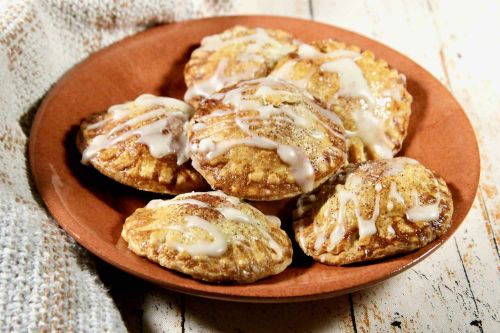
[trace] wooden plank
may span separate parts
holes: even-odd
[[[430,5],[440,31],[442,40],[441,57],[442,64],[448,75],[451,90],[463,106],[474,125],[480,146],[482,167],[480,197],[485,215],[489,220],[492,231],[492,238],[496,243],[497,252],[500,239],[500,196],[497,188],[500,184],[500,172],[495,172],[495,168],[500,162],[500,154],[496,143],[500,140],[498,107],[500,103],[500,67],[496,65],[500,45],[487,38],[482,38],[491,31],[499,37],[500,22],[497,17],[500,12],[500,2],[480,0],[472,6],[467,6],[462,3],[455,3],[431,1]],[[461,14],[451,16],[446,14],[452,9]]]
[[[488,234],[488,228],[489,222],[480,209],[480,200],[477,196],[473,208],[469,214],[468,219],[468,224],[461,228],[457,233],[455,237],[455,244],[460,256],[467,281],[470,287],[470,295],[474,301],[475,307],[476,319],[471,322],[484,330],[484,332],[500,332],[500,320],[498,312],[500,308],[500,294],[498,290],[500,278],[498,257],[495,253],[493,243],[487,241],[492,239]]]
[[[257,0],[251,1],[239,1],[238,5],[234,9],[229,15],[272,15],[305,18],[310,18],[309,1],[305,0],[285,1],[281,0],[279,1]]]
[[[500,68],[496,65],[497,55],[500,50],[498,43],[494,43],[483,35],[500,31],[500,22],[497,17],[500,12],[500,2],[480,0],[473,5],[459,2],[441,1],[429,1],[429,9],[435,18],[436,26],[439,31],[442,42],[440,57],[451,90],[463,106],[475,128],[481,151],[482,172],[475,210],[468,217],[477,223],[469,224],[456,236],[457,248],[461,254],[464,268],[475,300],[478,316],[478,323],[486,332],[500,332],[500,319],[497,312],[500,307],[500,294],[496,290],[500,281],[498,244],[500,237],[500,205],[497,187],[500,183],[500,173],[494,171],[500,160],[497,144],[500,140],[498,108],[500,104]],[[457,15],[448,15],[451,9]]]
[[[151,288],[145,295],[142,307],[143,311],[142,320],[142,329],[138,332],[151,333],[156,333],[163,332],[167,333],[184,332],[184,297],[183,295],[172,292],[156,287],[151,286]]]
[[[441,80],[445,79],[439,59],[436,55],[436,50],[439,50],[440,41],[436,35],[432,18],[428,14],[425,1],[387,1],[383,3],[367,1],[343,1],[313,0],[315,20],[347,29],[374,39],[401,52],[417,62]]]

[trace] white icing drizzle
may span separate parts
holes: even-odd
[[[283,253],[281,248],[279,245],[272,237],[267,231],[266,229],[262,227],[259,223],[249,216],[243,212],[235,208],[231,207],[220,207],[216,209],[227,219],[249,224],[255,227],[266,239],[269,243],[270,248],[274,251],[276,255],[278,260],[283,257]]]
[[[281,160],[290,166],[291,170],[296,182],[302,190],[306,191],[310,191],[313,189],[314,177],[314,169],[311,163],[306,155],[304,151],[299,148],[288,145],[278,145],[277,152]]]
[[[395,231],[393,227],[391,226],[393,225],[388,225],[387,229],[387,233],[391,236],[395,234]]]
[[[324,223],[322,227],[318,227],[317,224],[314,224],[314,232],[315,232],[317,236],[314,245],[314,249],[317,251],[321,248],[327,239],[326,236],[326,230],[329,224],[325,223]],[[329,215],[329,211],[325,210],[324,214],[324,218],[327,219]],[[340,227],[337,223],[336,229]]]
[[[405,207],[406,207],[404,199],[402,195],[398,192],[396,183],[395,182],[391,182],[389,194],[389,199],[393,207],[392,199],[394,202],[398,203],[398,202]],[[389,209],[390,210],[393,208]]]
[[[376,194],[374,210],[370,219],[364,219],[359,212],[359,205],[357,205],[357,213],[359,213],[358,220],[358,224],[360,239],[362,239],[368,236],[376,234],[377,230],[376,225],[376,220],[378,219],[380,212],[380,192],[382,188],[381,184],[377,183],[375,186]]]
[[[324,54],[312,46],[304,43],[300,45],[297,51],[298,54],[300,58],[323,58]]]
[[[397,86],[399,87],[394,87],[383,92],[382,95],[383,96],[389,98],[388,102],[392,101],[390,100],[401,101],[402,99],[402,91],[401,87]]]
[[[330,251],[342,240],[345,235],[345,223],[338,223],[338,221],[333,231],[330,235],[329,239],[329,243],[326,250]],[[321,239],[321,243],[315,244],[315,248],[320,249],[323,244],[326,240],[326,236],[322,234],[321,238],[318,238],[317,241]],[[345,203],[343,207],[345,211]]]
[[[382,189],[382,185],[378,182],[374,187],[376,192],[375,203],[371,218],[366,219],[361,215],[358,196],[354,192],[343,190],[338,192],[339,207],[337,215],[337,222],[335,227],[329,238],[329,242],[327,247],[327,251],[332,251],[339,242],[344,238],[346,230],[345,216],[347,204],[349,201],[353,201],[356,216],[358,224],[359,236],[360,239],[376,234],[377,232],[376,222],[380,214],[380,193]],[[323,240],[314,245],[317,251],[320,248],[324,242]]]
[[[320,131],[312,130],[310,134],[312,137],[318,140],[320,140],[324,139],[325,136],[324,133]]]
[[[383,176],[387,176],[387,177],[391,176],[395,176],[398,175],[404,171],[404,169],[405,163],[400,163],[398,158],[391,160],[391,163],[388,164],[386,169],[383,173]]]
[[[274,78],[281,79],[285,80],[291,83],[297,87],[301,89],[306,89],[309,81],[311,77],[314,73],[313,69],[305,75],[300,79],[292,79],[294,66],[297,64],[297,60],[289,60],[280,67],[272,72],[269,76]]]
[[[305,238],[303,230],[304,230],[304,226],[302,221],[299,221],[298,229],[298,233],[299,237],[298,242],[301,248],[305,248],[306,246],[306,238]]]
[[[385,133],[385,128],[384,121],[378,118],[372,113],[366,110],[361,109],[356,111],[351,115],[356,125],[356,130],[352,131],[346,130],[346,135],[349,137],[359,137],[363,142],[368,147],[381,158],[387,159],[393,157],[392,145],[389,141]]]
[[[281,226],[281,221],[277,216],[271,215],[266,215],[266,218],[279,227]]]
[[[227,195],[220,191],[214,191],[210,192],[194,192],[182,194],[171,200],[151,200],[145,208],[152,209],[175,205],[193,205],[198,207],[211,209],[216,211],[223,215],[225,219],[244,223],[255,227],[268,243],[268,245],[275,254],[277,260],[282,258],[283,252],[280,246],[260,223],[242,211],[236,208],[228,206],[216,207],[215,209],[205,202],[192,198],[198,195],[209,195],[224,198],[231,204],[236,205],[242,203],[239,199],[235,197]],[[199,217],[190,215],[185,218],[187,223],[184,225],[171,225],[159,228],[155,226],[148,226],[139,230],[142,231],[163,229],[174,230],[182,233],[185,237],[190,238],[189,233],[191,228],[198,227],[208,232],[213,239],[211,242],[199,241],[189,245],[171,241],[166,238],[166,246],[177,249],[179,252],[184,251],[188,252],[191,256],[202,255],[213,256],[217,257],[222,255],[227,249],[229,241],[219,227]],[[266,215],[266,219],[275,225],[280,226],[281,222],[277,216]]]
[[[195,110],[189,105],[180,100],[168,97],[157,96],[150,94],[142,94],[134,100],[134,103],[139,106],[146,107],[151,107],[155,106],[160,105],[166,108],[173,108],[188,113],[191,117]]]
[[[343,49],[330,52],[324,53],[318,50],[314,47],[308,44],[303,43],[299,47],[297,53],[300,58],[307,59],[307,58],[312,59],[318,59],[333,58],[342,57],[355,58],[360,56],[359,52],[348,50]]]
[[[194,127],[194,125],[201,124],[203,124],[207,121],[214,118],[221,118],[230,115],[234,114],[234,111],[230,110],[216,110],[208,114],[200,117],[195,120],[198,121],[192,126],[193,131],[197,131]]]
[[[107,118],[92,124],[88,125],[87,128],[88,130],[92,130],[100,128],[106,124],[111,120]]]
[[[387,166],[384,172],[383,171],[383,176],[396,176],[400,174],[404,171],[404,167],[409,164],[417,164],[419,163],[415,160],[410,158],[404,157],[398,157],[390,160],[392,161],[391,162],[387,164]]]
[[[112,116],[109,118],[107,118],[95,123],[88,126],[87,127],[88,130],[92,130],[100,128],[112,120],[114,121],[118,121],[128,116],[134,112],[134,102],[127,102],[127,103],[115,105],[111,106],[107,111]],[[142,95],[138,97],[140,98],[142,96]]]
[[[228,58],[224,58],[220,60],[214,73],[211,77],[206,80],[201,82],[197,82],[188,88],[184,96],[184,100],[188,102],[193,98],[197,96],[206,97],[214,92],[218,91],[224,87],[242,80],[250,79],[255,76],[255,70],[246,72],[236,73],[230,76],[226,76],[225,72],[229,61]]]
[[[297,217],[299,218],[303,216],[306,212],[310,210],[311,206],[311,203],[308,197],[310,196],[303,195],[298,198],[296,206],[297,206],[296,213]]]
[[[320,114],[324,117],[328,119],[343,129],[343,124],[339,117],[334,113],[324,109],[310,99],[306,99],[306,103],[310,106],[311,106],[313,110]],[[344,136],[335,131],[334,131],[327,125],[324,126],[334,135],[338,137],[343,139],[345,137]],[[318,117],[314,116],[318,121],[323,122]]]
[[[269,35],[265,29],[259,28],[255,28],[255,32],[249,35],[232,38],[225,40],[219,35],[206,36],[201,42],[200,49],[211,52],[219,50],[227,46],[243,43],[247,43],[246,48],[243,52],[238,55],[237,60],[241,62],[257,62],[263,64],[266,60],[264,56],[258,53],[267,45],[271,45],[276,49],[278,54],[282,53],[285,54],[289,51],[287,47]],[[194,83],[186,92],[184,99],[187,102],[196,96],[206,97],[224,87],[242,80],[246,80],[253,79],[260,68],[259,66],[248,66],[248,70],[244,72],[236,72],[229,76],[224,75],[229,62],[228,58],[223,58],[219,62],[213,75],[205,81]]]
[[[359,52],[348,50],[338,50],[327,53],[323,53],[312,46],[307,44],[302,44],[298,49],[297,53],[300,59],[327,59],[320,67],[321,71],[338,73],[340,82],[339,89],[331,100],[327,101],[328,108],[335,103],[338,97],[361,98],[362,103],[362,107],[353,113],[352,117],[355,123],[356,130],[347,132],[347,137],[359,137],[369,149],[381,158],[393,158],[393,145],[387,137],[385,129],[385,119],[375,116],[374,111],[377,101],[372,94],[368,83],[356,61],[360,56]],[[300,88],[305,89],[310,78],[315,72],[309,73],[303,78],[297,81],[292,79],[293,68],[298,60],[290,60],[274,72],[272,75],[279,78],[286,79]],[[383,95],[396,100],[401,100],[401,90],[394,88],[383,93]]]
[[[136,107],[144,107],[149,108],[157,106],[158,107],[129,119],[122,123],[115,126],[109,133],[95,136],[83,152],[81,162],[85,164],[102,150],[108,148],[133,136],[138,136],[137,142],[147,145],[152,156],[158,158],[171,154],[176,154],[177,158],[177,164],[181,165],[189,159],[186,141],[187,141],[187,129],[188,121],[194,110],[188,105],[181,101],[171,98],[154,96],[149,94],[145,94],[138,97],[135,101],[124,104],[116,105],[108,109],[108,113],[112,115],[110,119],[117,121],[121,120],[133,114]],[[93,130],[100,128],[111,120],[106,119],[89,126],[87,128]],[[156,118],[160,118],[152,122],[147,123],[137,128],[126,130],[127,128]],[[181,128],[169,128],[170,124],[180,123]],[[168,133],[164,130],[169,129]],[[122,134],[114,135],[120,132]]]
[[[389,158],[393,157],[392,146],[385,133],[385,128],[384,119],[377,118],[371,111],[375,106],[376,100],[371,93],[370,89],[362,71],[353,59],[347,58],[342,58],[322,64],[320,68],[322,71],[333,72],[339,74],[340,87],[333,98],[333,100],[328,102],[330,106],[338,96],[353,97],[358,97],[363,99],[367,108],[362,108],[353,113],[352,117],[356,125],[356,130],[352,131],[347,131],[347,135],[351,137],[355,136],[360,138],[367,146],[381,158]]]
[[[266,61],[265,57],[259,54],[251,53],[241,53],[235,58],[240,62],[250,62],[252,61],[263,64]]]
[[[285,80],[293,84],[300,89],[306,89],[308,83],[314,72],[313,68],[300,79],[293,79],[293,70],[298,61],[293,59],[290,59],[277,69],[272,72],[269,76],[272,77]],[[351,58],[355,58],[361,55],[357,52],[348,50],[339,50],[327,53],[322,53],[310,45],[306,44],[301,44],[298,49],[297,53],[300,59],[323,59],[327,58],[329,59],[346,57]]]
[[[440,209],[439,205],[440,205],[441,194],[439,191],[435,199],[435,203],[426,205],[422,205],[419,201],[419,197],[417,192],[413,191],[412,193],[413,201],[413,205],[406,212],[406,216],[409,221],[416,222],[422,222],[420,221],[428,222],[433,221],[439,218],[440,213]]]
[[[260,85],[254,94],[249,97],[244,93],[248,87],[237,87],[225,94],[223,104],[233,104],[235,117],[227,121],[234,121],[240,130],[248,136],[241,138],[229,139],[215,142],[210,138],[204,138],[196,145],[191,145],[191,152],[204,154],[208,160],[213,159],[225,153],[235,146],[245,145],[259,148],[276,150],[281,160],[289,166],[297,184],[305,192],[312,191],[314,184],[314,169],[306,153],[298,147],[282,144],[265,137],[258,135],[250,129],[253,121],[258,120],[266,122],[271,120],[271,118],[282,121],[290,121],[297,126],[307,128],[310,123],[310,119],[293,111],[287,104],[278,108],[271,105],[262,105],[255,97],[265,98],[273,94],[279,94],[288,96],[300,93],[273,89],[278,84],[285,84],[287,83],[268,78],[251,80],[246,83],[255,83]],[[322,116],[337,124],[341,123],[337,116],[311,102],[314,110]],[[227,115],[228,111],[217,110],[210,114],[199,118],[196,122],[202,122],[212,118]],[[257,111],[259,116],[241,116],[240,112],[246,110]],[[325,129],[338,136],[342,136],[323,121]],[[314,111],[307,115],[321,122],[322,121]],[[195,154],[192,162],[197,163]],[[319,137],[316,132],[315,138]]]
[[[352,174],[349,174],[349,183],[352,188],[356,188],[360,187],[364,184],[365,180],[360,176],[354,173],[350,173]]]
[[[337,95],[339,96],[354,97],[362,97],[370,107],[375,104],[375,100],[371,93],[367,82],[359,66],[355,63],[353,59],[347,58],[341,58],[336,60],[324,63],[321,65],[320,70],[327,72],[333,72],[339,74],[340,86]]]
[[[213,35],[202,38],[200,49],[207,51],[215,51],[227,46],[230,45],[242,43],[249,43],[246,51],[250,53],[256,53],[260,50],[267,44],[271,44],[276,46],[280,46],[280,42],[270,36],[265,29],[261,28],[255,28],[255,32],[252,34],[246,35],[239,37],[231,38],[224,40],[220,34]]]
[[[192,129],[193,131],[197,131],[202,130],[206,128],[206,124],[202,123],[196,123],[192,125]]]
[[[334,103],[337,97],[362,98],[364,107],[351,114],[357,128],[353,131],[347,131],[347,136],[351,137],[355,136],[360,138],[371,150],[381,158],[393,158],[392,144],[388,139],[385,132],[385,120],[375,116],[373,112],[376,103],[376,99],[372,94],[367,81],[360,68],[355,61],[356,52],[344,50],[339,50],[335,52],[344,51],[348,53],[338,53],[338,59],[321,64],[320,70],[328,72],[333,72],[339,74],[340,87],[334,96],[332,100],[328,101],[329,106]]]
[[[421,205],[419,201],[419,196],[416,191],[412,191],[412,206],[406,210],[406,216],[409,221],[416,222],[422,221],[427,222],[435,220],[439,217],[440,211],[439,207],[441,196],[441,192],[438,192],[435,199],[435,203],[426,205]],[[403,196],[398,192],[396,182],[391,182],[389,194],[389,200],[387,204],[387,210],[392,210],[394,206],[394,202],[399,203],[406,208],[406,205]],[[417,164],[418,162],[409,158],[398,158],[393,161],[398,163],[392,165],[404,166],[406,164]],[[397,168],[390,170],[392,176],[392,172],[403,172]]]
[[[217,226],[197,216],[190,215],[185,218],[187,223],[184,225],[171,226],[164,228],[178,231],[186,235],[188,234],[191,228],[200,228],[207,232],[213,239],[211,242],[201,241],[188,245],[176,242],[166,240],[165,244],[169,247],[174,248],[180,252],[186,251],[192,256],[207,255],[205,256],[219,257],[226,252],[228,244],[227,238],[220,230]]]

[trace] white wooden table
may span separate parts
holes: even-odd
[[[480,147],[482,170],[480,186],[470,213],[453,238],[427,259],[413,268],[372,288],[333,299],[305,303],[266,305],[223,302],[182,295],[162,290],[130,277],[123,275],[123,284],[111,286],[111,290],[131,331],[156,332],[373,332],[389,331],[416,332],[500,332],[500,259],[498,247],[500,243],[500,202],[499,198],[500,174],[496,168],[500,161],[500,6],[499,0],[461,1],[457,0],[351,1],[334,0],[288,1],[242,1],[232,14],[263,14],[292,16],[321,21],[357,32],[377,40],[409,56],[432,73],[447,86],[463,106],[476,131]]]

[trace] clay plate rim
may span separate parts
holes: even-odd
[[[64,75],[45,97],[35,117],[30,135],[29,148],[29,161],[36,186],[49,210],[58,222],[78,243],[103,260],[129,273],[169,289],[189,294],[218,299],[247,302],[293,302],[332,297],[372,286],[411,267],[425,258],[450,238],[463,221],[472,204],[478,187],[480,166],[478,146],[471,125],[461,107],[441,83],[423,68],[408,58],[386,46],[355,33],[329,25],[301,19],[271,16],[230,16],[187,21],[159,26],[129,37],[93,54]],[[451,113],[455,128],[460,130],[462,148],[461,155],[467,163],[458,166],[462,171],[461,186],[451,188],[454,195],[455,212],[450,230],[443,236],[423,248],[409,254],[366,265],[362,268],[368,273],[356,277],[356,281],[339,281],[323,283],[315,280],[297,283],[292,275],[289,285],[284,284],[276,287],[266,287],[266,284],[280,283],[280,275],[251,285],[229,286],[200,283],[192,279],[160,268],[144,259],[139,259],[117,244],[94,237],[96,232],[79,216],[74,216],[71,205],[80,205],[74,201],[64,201],[66,182],[74,182],[66,164],[66,150],[60,142],[65,140],[68,128],[64,128],[64,138],[52,127],[55,110],[53,106],[64,100],[70,104],[71,93],[75,93],[79,96],[87,92],[68,92],[68,87],[75,81],[83,82],[81,76],[88,75],[86,71],[116,52],[133,52],[137,47],[154,39],[171,38],[174,42],[180,38],[189,39],[190,33],[202,36],[217,32],[236,24],[284,29],[290,31],[306,41],[330,36],[371,50],[403,73],[410,74],[409,79],[414,81],[417,98],[423,93],[431,96],[431,106],[443,113]],[[427,152],[416,144],[406,142],[402,153],[407,156],[417,156]],[[324,271],[331,270],[333,275],[336,268],[315,264],[311,267]],[[61,121],[55,125],[68,126],[64,121],[72,115],[60,113]],[[83,201],[87,194],[86,189],[75,187],[81,191]],[[126,91],[127,98],[133,98],[136,91]],[[171,93],[179,98],[179,92],[175,86]],[[440,175],[448,181],[446,171]],[[412,118],[411,126],[415,126],[416,121]],[[409,81],[409,91],[414,93]],[[124,55],[120,61],[129,59]],[[307,269],[300,274],[309,274]],[[141,91],[141,87],[130,88]],[[79,124],[72,121],[69,125]],[[179,41],[174,47],[183,43]],[[154,87],[157,91],[162,87]],[[123,91],[115,91],[119,95]]]

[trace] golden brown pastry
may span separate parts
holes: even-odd
[[[203,193],[187,193],[170,200],[153,200],[145,207],[137,210],[126,220],[121,236],[127,241],[130,250],[163,266],[192,276],[197,279],[212,282],[224,282],[249,283],[281,272],[291,263],[292,257],[291,241],[284,231],[280,229],[279,218],[267,216],[255,208],[237,198],[228,196],[220,191]]]
[[[306,254],[323,263],[334,265],[342,265],[357,262],[377,259],[400,253],[408,252],[424,246],[442,235],[449,229],[453,212],[453,204],[451,194],[445,182],[416,161],[408,158],[399,157],[394,159],[371,161],[358,165],[351,165],[336,177],[321,187],[316,193],[304,195],[299,199],[294,224],[295,237],[300,246]]]
[[[242,26],[236,26],[219,34],[205,37],[201,42],[201,46],[192,53],[189,61],[186,65],[184,72],[185,81],[188,88],[184,98],[186,102],[196,106],[201,99],[226,86],[241,81],[266,76],[274,66],[277,60],[288,53],[296,49],[296,43],[289,33],[279,30],[256,28],[250,28]]]
[[[82,122],[77,140],[77,145],[82,155],[82,163],[90,164],[103,174],[119,182],[139,189],[153,192],[174,194],[207,188],[208,186],[201,176],[187,163],[188,155],[186,143],[188,122],[194,111],[190,106],[181,101],[165,97],[159,97],[146,94],[140,96],[134,101],[119,105],[112,106],[108,111],[92,115]]]
[[[375,58],[374,54],[370,51],[361,52],[359,48],[331,40],[324,40],[310,44],[301,44],[297,51],[281,59],[270,76],[286,80],[305,90],[313,97],[322,103],[324,107],[336,113],[343,122],[348,137],[349,151],[349,161],[354,163],[372,159],[391,158],[399,151],[406,136],[411,109],[412,96],[406,90],[406,79],[394,69],[390,68],[385,61]]]
[[[324,109],[302,94],[300,90],[287,82],[266,78],[241,82],[226,88],[202,101],[191,122],[189,136],[192,164],[205,178],[212,187],[238,197],[253,200],[276,200],[291,197],[311,191],[338,170],[346,162],[346,147],[343,129],[338,117]]]

